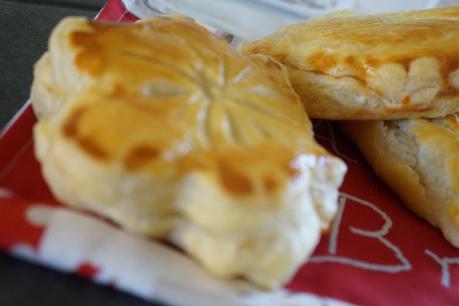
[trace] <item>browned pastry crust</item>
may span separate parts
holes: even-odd
[[[244,51],[251,54],[258,53],[270,55],[288,67],[293,87],[301,97],[309,115],[313,118],[353,120],[376,119],[401,119],[421,117],[439,117],[459,111],[459,6],[437,9],[387,14],[355,15],[349,12],[337,13],[289,26],[261,40],[243,46]]]

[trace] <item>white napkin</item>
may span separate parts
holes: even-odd
[[[117,289],[130,293],[148,300],[159,300],[173,305],[226,306],[327,306],[351,306],[348,303],[334,299],[306,293],[294,293],[285,289],[269,292],[259,291],[244,281],[219,279],[204,271],[201,266],[187,256],[160,243],[145,237],[132,235],[92,216],[66,209],[37,204],[28,207],[25,214],[28,224],[45,229],[36,249],[25,243],[18,242],[9,250],[13,255],[32,262],[43,264],[68,273],[79,271],[83,266],[87,272],[82,274],[98,283],[112,286]],[[13,194],[9,192],[0,193],[0,199],[9,197]]]
[[[218,33],[233,36],[235,44],[245,40],[254,40],[259,39],[273,32],[283,26],[316,16],[338,10],[355,10],[361,12],[385,12],[429,8],[438,6],[459,5],[459,0],[349,0],[198,0],[122,0],[128,10],[140,18],[145,18],[167,13],[176,13],[191,16]]]
[[[122,0],[128,10],[140,18],[145,18],[165,13],[177,13],[192,17],[207,26],[212,30],[218,30],[220,34],[229,33],[233,36],[243,40],[253,40],[261,38],[273,32],[283,26],[334,10],[350,9],[354,8],[356,4],[356,0],[238,0],[201,0],[197,1],[183,0]]]

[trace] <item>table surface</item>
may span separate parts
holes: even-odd
[[[46,49],[47,39],[52,28],[62,17],[74,15],[93,17],[104,4],[104,0],[18,0],[8,1],[0,0],[0,66],[0,129],[2,129],[28,98],[32,77],[33,64]],[[0,305],[42,306],[111,305],[122,305],[137,306],[156,305],[106,287],[99,286],[76,276],[62,274],[48,269],[23,262],[0,253]]]

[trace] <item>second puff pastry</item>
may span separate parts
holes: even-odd
[[[412,211],[442,231],[445,238],[453,245],[459,249],[459,115],[450,115],[444,118],[430,119],[418,119],[387,121],[354,121],[342,122],[345,131],[358,146],[363,155],[375,171],[394,191]]]
[[[308,113],[313,118],[350,120],[377,119],[401,119],[421,117],[439,117],[459,111],[459,6],[437,9],[388,14],[356,15],[350,12],[337,13],[289,26],[261,40],[243,46],[244,51],[251,54],[258,53],[270,55],[285,65],[288,69],[293,87],[301,97]]]
[[[330,155],[314,141],[310,124],[299,99],[290,86],[285,69],[278,62],[264,55],[246,56],[233,51],[226,42],[190,20],[179,18],[158,18],[137,23],[116,25],[73,18],[61,22],[51,36],[49,50],[36,67],[33,89],[33,105],[40,119],[35,128],[35,150],[45,178],[56,197],[64,203],[93,211],[110,218],[131,231],[167,239],[181,247],[214,273],[224,276],[242,276],[265,288],[274,288],[286,283],[317,245],[322,229],[327,228],[336,210],[337,190],[347,169],[342,161]]]

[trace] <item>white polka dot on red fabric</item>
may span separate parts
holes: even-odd
[[[0,188],[0,198],[8,198],[13,196],[13,193],[8,189],[1,187]]]
[[[30,262],[34,262],[37,261],[37,253],[33,246],[30,245],[26,243],[18,243],[9,248],[9,253],[12,255],[19,258],[26,260]]]
[[[38,226],[46,226],[51,217],[52,213],[53,213],[54,209],[48,206],[44,205],[37,204],[37,205],[32,206],[27,209],[26,216],[27,221],[32,224]]]

